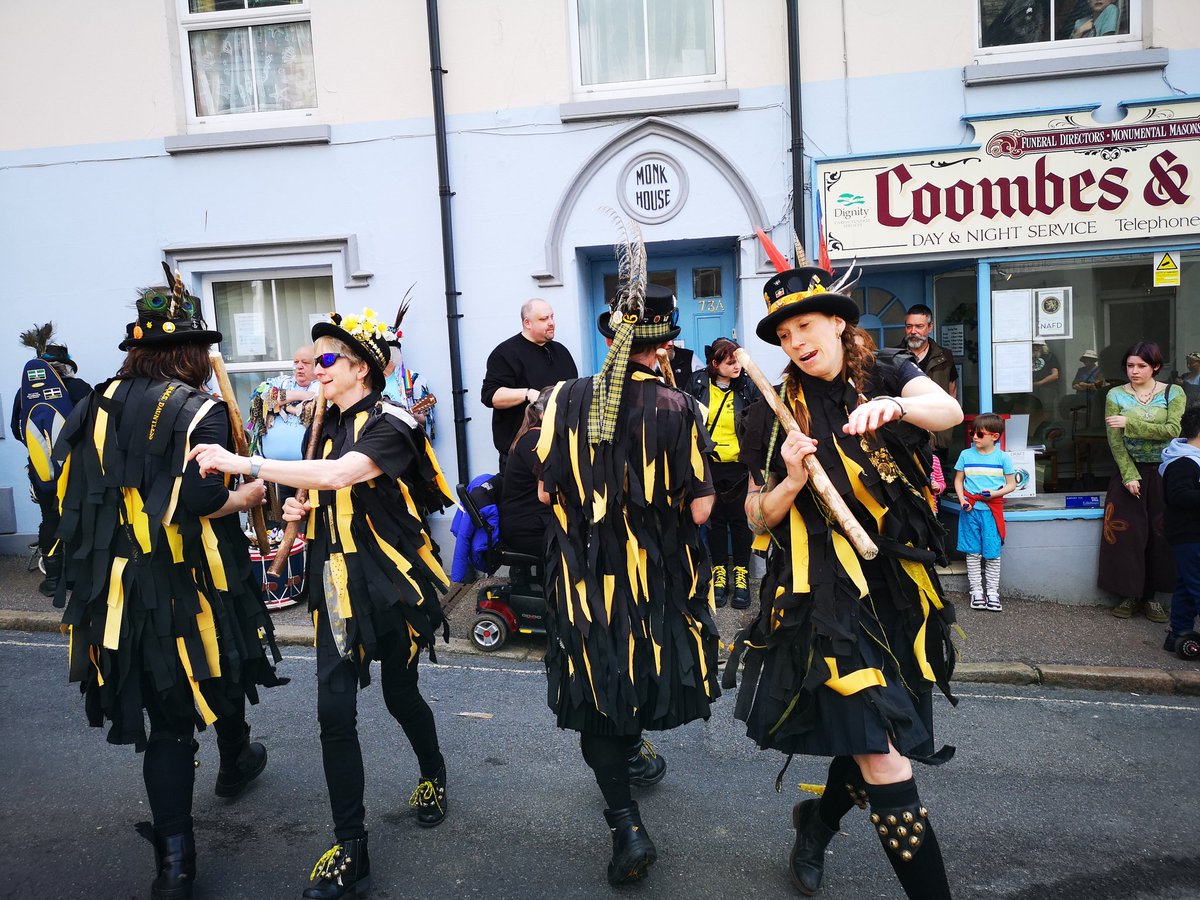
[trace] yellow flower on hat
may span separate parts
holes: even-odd
[[[344,330],[353,335],[357,335],[361,327],[361,323],[359,317],[351,315],[343,318],[341,326]]]

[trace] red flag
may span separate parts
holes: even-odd
[[[821,206],[819,193],[814,193],[817,206],[818,230],[818,266],[827,271],[832,271],[831,261],[829,256],[828,247],[825,235],[823,216],[823,211]]]

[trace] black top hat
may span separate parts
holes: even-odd
[[[372,385],[375,390],[382,390],[386,381],[385,368],[390,362],[390,345],[396,336],[389,327],[375,317],[374,311],[368,308],[363,310],[362,314],[343,317],[337,312],[330,313],[330,321],[315,323],[311,330],[311,336],[314,341],[321,337],[331,337],[340,341],[357,354],[369,367]]]
[[[64,365],[70,368],[73,373],[78,371],[78,367],[74,360],[70,356],[68,348],[64,345],[48,344],[41,356],[41,358],[52,363],[56,363]]]
[[[833,276],[826,270],[815,267],[803,267],[785,270],[772,277],[763,288],[768,314],[757,324],[756,333],[764,342],[776,345],[781,344],[775,330],[780,322],[800,314],[815,313],[840,317],[850,324],[856,324],[861,316],[857,305],[850,297],[829,291],[826,285],[833,284]]]
[[[668,288],[651,283],[647,286],[642,314],[625,313],[627,320],[634,325],[632,342],[634,346],[656,345],[675,339],[683,330],[677,325],[678,315],[674,293]],[[601,314],[596,325],[601,334],[609,339],[615,338],[615,331],[612,326],[612,311]]]
[[[222,341],[221,333],[207,328],[200,314],[200,301],[186,290],[178,273],[173,273],[164,261],[163,267],[168,279],[168,284],[144,289],[136,302],[137,320],[127,325],[125,338],[118,347],[123,351],[134,347],[163,346],[192,342],[210,344]]]

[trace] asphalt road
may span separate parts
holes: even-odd
[[[441,828],[417,829],[406,802],[417,776],[411,752],[373,685],[360,700],[360,724],[367,770],[367,803],[376,898],[429,897],[556,898],[620,895],[663,898],[794,897],[783,862],[791,840],[788,813],[800,783],[824,780],[820,761],[796,758],[778,795],[772,787],[783,758],[756,750],[732,718],[729,697],[718,703],[713,719],[658,736],[655,742],[670,764],[667,779],[641,796],[643,814],[661,856],[645,883],[613,892],[603,879],[609,846],[598,791],[579,757],[576,736],[557,730],[545,705],[541,665],[445,655],[438,666],[422,665],[422,685],[435,710],[450,772],[450,815]],[[1086,900],[1200,897],[1195,808],[1200,699],[963,685],[958,709],[939,704],[940,739],[959,747],[951,764],[917,774],[945,852],[956,897]],[[0,796],[4,797],[0,832],[6,852],[0,896],[34,898],[122,898],[147,896],[153,852],[131,827],[148,816],[137,757],[130,747],[113,747],[86,724],[77,690],[65,682],[66,650],[60,636],[0,633]],[[297,898],[317,857],[328,845],[328,810],[321,772],[313,700],[313,653],[288,647],[282,671],[295,679],[250,711],[251,723],[271,752],[268,770],[242,798],[228,803],[211,794],[218,759],[212,733],[202,735],[195,807],[199,861],[198,898]],[[822,898],[862,900],[902,896],[863,813],[853,809],[831,847]]]

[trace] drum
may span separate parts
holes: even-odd
[[[306,542],[302,536],[298,536],[291,547],[286,570],[279,578],[272,576],[268,571],[272,563],[277,546],[273,546],[271,555],[263,560],[254,544],[250,548],[250,558],[255,570],[260,572],[264,601],[267,609],[272,610],[287,608],[296,604],[305,587]]]

